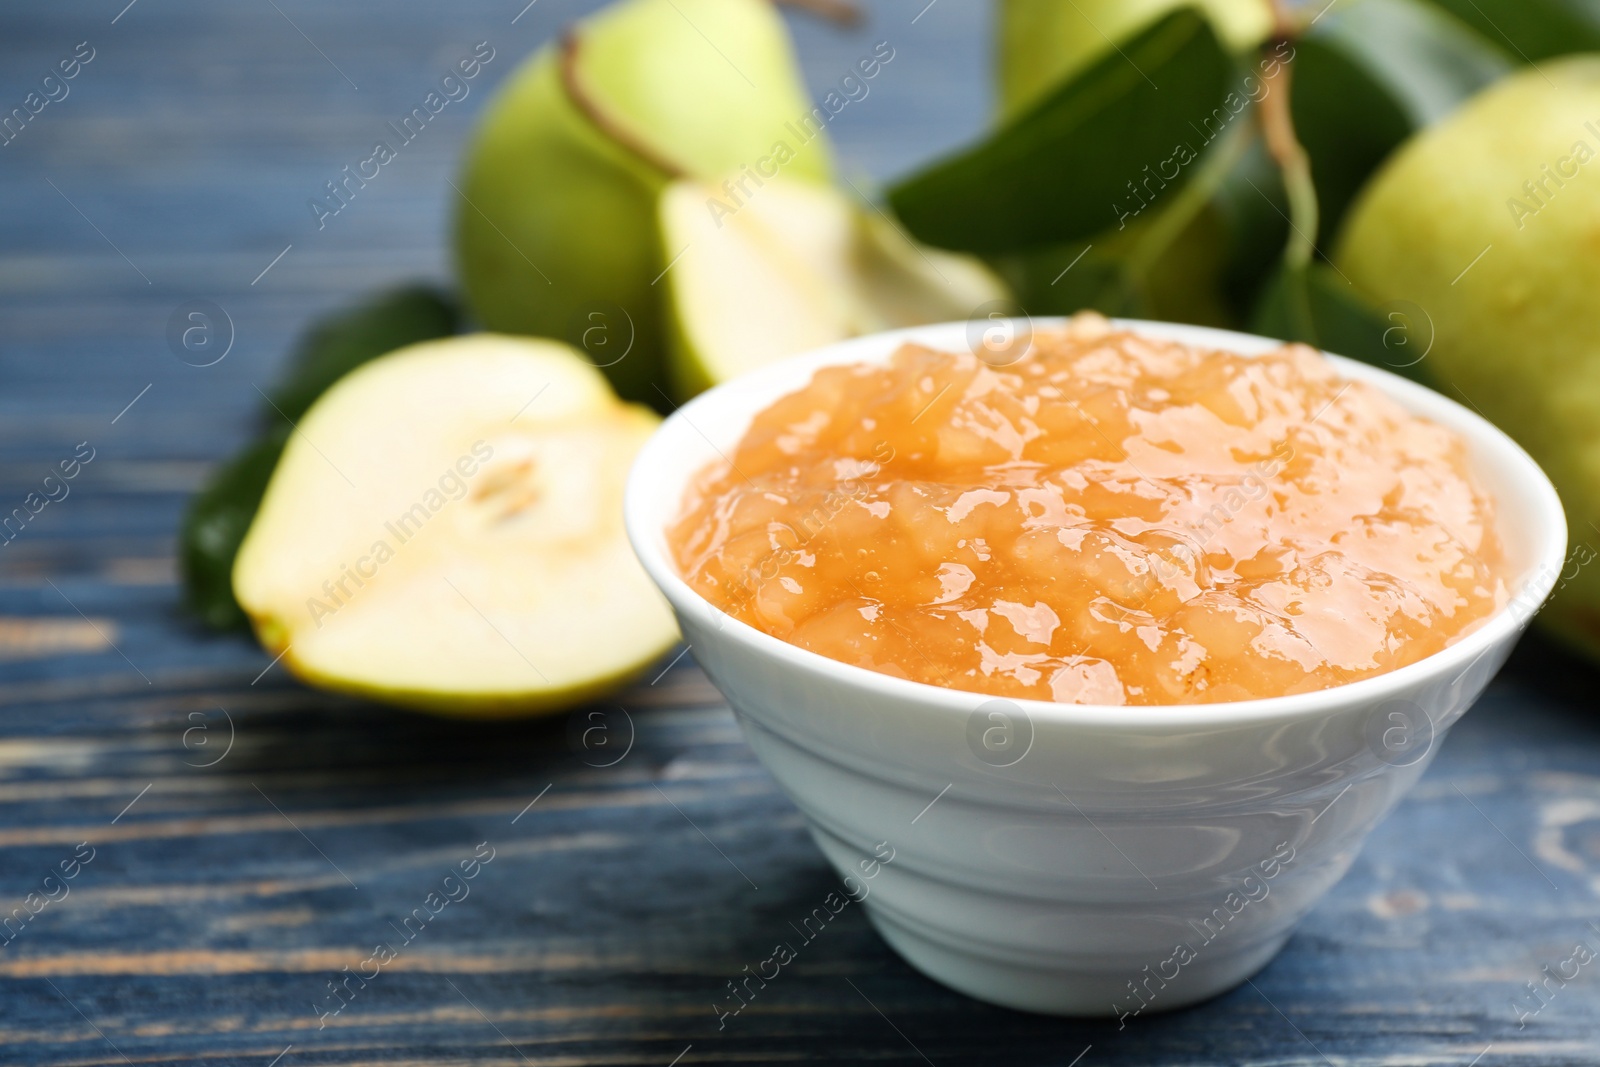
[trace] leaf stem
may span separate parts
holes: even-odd
[[[1280,63],[1272,74],[1266,76],[1267,90],[1260,103],[1261,126],[1267,149],[1280,170],[1289,202],[1290,233],[1284,252],[1286,265],[1294,269],[1304,269],[1312,260],[1319,223],[1319,208],[1308,157],[1296,134],[1292,117],[1290,91],[1291,63]],[[1276,47],[1293,40],[1297,28],[1285,0],[1271,0],[1276,27],[1268,45]]]
[[[1172,202],[1153,219],[1147,232],[1139,238],[1126,262],[1126,269],[1130,276],[1140,281],[1210,201],[1213,194],[1237,164],[1252,136],[1247,124],[1239,124],[1224,134],[1213,150],[1205,155],[1194,178],[1178,191]]]

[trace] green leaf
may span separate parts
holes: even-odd
[[[317,320],[298,343],[285,377],[264,414],[268,429],[220,468],[190,504],[180,533],[179,556],[188,607],[208,626],[221,630],[242,628],[249,622],[233,596],[231,577],[235,557],[256,512],[292,426],[330,385],[363,363],[403,346],[453,334],[460,320],[455,306],[448,298],[428,287],[410,287],[383,294],[353,309]]]
[[[1527,62],[1569,53],[1600,50],[1600,8],[1590,0],[1432,0],[1440,7],[1475,29],[1484,37]]]
[[[180,535],[180,558],[187,606],[208,626],[220,630],[243,628],[249,621],[233,596],[231,576],[234,559],[258,507],[290,431],[286,423],[246,447],[213,474],[207,485],[190,503]]]
[[[1224,104],[1235,68],[1205,19],[1191,8],[1179,8],[1046,95],[977,144],[904,180],[889,190],[889,202],[909,230],[922,241],[945,248],[990,254],[1020,251],[1084,238],[1127,221],[1153,202],[1168,198],[1192,176],[1199,153],[1240,113]]]
[[[1266,337],[1317,345],[1317,333],[1309,302],[1307,270],[1294,268],[1281,263],[1276,272],[1269,278],[1261,292],[1259,302],[1252,316],[1249,326],[1252,331]]]
[[[1433,324],[1424,311],[1412,303],[1399,302],[1379,308],[1368,303],[1330,266],[1314,263],[1308,270],[1281,269],[1266,285],[1251,325],[1252,332],[1289,341],[1299,341],[1382,368],[1424,384],[1431,384],[1423,362],[1433,343]]]
[[[1147,239],[1156,216],[1148,214],[1122,231],[1099,235],[1091,242],[1080,241],[1005,257],[994,262],[1027,312],[1037,315],[1069,314],[1088,308],[1110,316],[1164,320],[1222,326],[1233,324],[1219,287],[1222,266],[1220,258],[1227,244],[1219,216],[1207,205],[1192,217],[1152,261],[1145,263],[1140,255],[1140,241]]]
[[[1296,46],[1292,68],[1291,107],[1298,136],[1310,158],[1320,209],[1319,242],[1330,239],[1362,185],[1394,148],[1418,129],[1443,117],[1471,95],[1512,68],[1511,58],[1451,16],[1418,0],[1362,0],[1332,8]]]
[[[1485,38],[1465,24],[1421,0],[1362,0],[1352,6],[1337,8],[1315,26],[1307,39],[1343,49],[1389,92],[1414,126],[1426,126],[1446,116],[1468,98],[1515,67],[1517,58],[1503,48],[1498,38]]]
[[[1156,318],[1134,285],[1124,256],[1105,241],[1077,241],[995,258],[990,261],[1029,315],[1064,315],[1091,308],[1111,317]]]
[[[317,320],[300,340],[289,360],[285,379],[273,390],[272,401],[281,416],[296,423],[322,393],[340,378],[366,361],[411,343],[451,335],[459,329],[461,315],[456,304],[444,294],[428,286],[410,286],[388,292],[354,308]]]

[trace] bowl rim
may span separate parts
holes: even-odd
[[[628,474],[624,501],[624,525],[637,558],[677,612],[760,654],[859,690],[864,697],[914,702],[966,716],[985,701],[1004,700],[1020,708],[1033,723],[1117,728],[1220,727],[1280,719],[1313,717],[1353,706],[1369,706],[1411,691],[1444,675],[1462,676],[1480,659],[1516,638],[1550,595],[1567,553],[1567,524],[1561,501],[1545,473],[1523,448],[1484,417],[1428,387],[1372,365],[1324,351],[1341,377],[1373,384],[1410,411],[1446,425],[1463,436],[1474,453],[1491,453],[1519,468],[1538,504],[1534,510],[1511,515],[1497,506],[1497,522],[1528,523],[1538,544],[1519,584],[1499,608],[1458,641],[1411,664],[1378,675],[1312,692],[1214,703],[1135,705],[1074,704],[980,693],[896,677],[826,657],[768,634],[716,608],[683,580],[666,550],[665,527],[671,516],[649,506],[646,492],[667,477],[672,509],[680,509],[687,483],[700,467],[672,475],[661,459],[674,435],[693,434],[718,449],[697,421],[735,392],[757,391],[758,401],[738,413],[744,424],[732,439],[740,438],[757,412],[791,389],[770,392],[771,384],[789,379],[806,380],[823,366],[885,360],[907,340],[950,351],[953,337],[970,328],[970,322],[946,322],[863,335],[779,360],[707,390],[671,413],[640,449]],[[1112,317],[1114,329],[1254,356],[1286,344],[1279,340],[1218,328]],[[1070,316],[1042,316],[997,320],[1032,329],[1060,328]]]

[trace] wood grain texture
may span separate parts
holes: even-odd
[[[1593,672],[1536,643],[1524,648],[1335,889],[1256,982],[1192,1010],[1117,1024],[1048,1020],[982,1006],[917,976],[847,908],[750,1007],[720,1030],[712,1004],[836,884],[794,811],[745,748],[731,715],[690,659],[598,707],[632,747],[612,767],[568,746],[568,720],[492,725],[433,720],[306,691],[245,640],[206,635],[179,613],[171,540],[187,494],[248,432],[257,394],[306,318],[384,283],[447,276],[448,177],[475,114],[517,59],[594,3],[391,3],[381,11],[286,1],[209,5],[189,0],[15,6],[0,13],[0,108],[13,107],[57,59],[88,39],[96,57],[0,156],[0,510],[17,505],[81,441],[97,449],[67,498],[48,506],[0,550],[0,920],[22,909],[0,951],[0,1063],[442,1064],[973,1063],[1038,1064],[1567,1064],[1599,1059],[1600,979],[1588,965],[1520,1027],[1513,1001],[1583,940],[1600,943],[1600,738]],[[844,169],[864,188],[975,133],[988,113],[986,6],[966,0],[881,0],[852,32],[792,15],[813,91],[824,91],[879,39],[894,44],[896,60],[833,127]],[[304,202],[476,40],[498,49],[474,94],[440,120],[321,232]],[[172,308],[192,296],[218,301],[235,322],[235,349],[213,368],[177,361],[163,337]],[[403,946],[334,1016],[328,985],[382,941]],[[432,913],[424,901],[482,842],[495,851],[462,898]],[[60,899],[28,907],[81,848],[93,850]],[[914,832],[938,833],[936,809]]]

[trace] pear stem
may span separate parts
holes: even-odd
[[[848,28],[859,26],[865,19],[860,7],[849,0],[773,0],[780,6],[787,6],[802,10],[841,27]]]
[[[564,91],[575,108],[607,137],[646,164],[664,174],[668,179],[677,180],[689,176],[685,169],[656,151],[653,147],[605,113],[583,85],[578,70],[578,62],[581,44],[578,34],[569,30],[562,38],[558,60],[559,75]]]
[[[1260,104],[1261,126],[1267,148],[1280,170],[1289,202],[1291,231],[1284,253],[1287,265],[1297,270],[1308,266],[1315,251],[1315,240],[1319,224],[1319,208],[1308,157],[1296,134],[1291,111],[1290,86],[1290,62],[1284,62],[1266,80],[1267,90]],[[1275,23],[1274,32],[1267,45],[1277,47],[1292,40],[1298,29],[1284,0],[1271,0]]]

